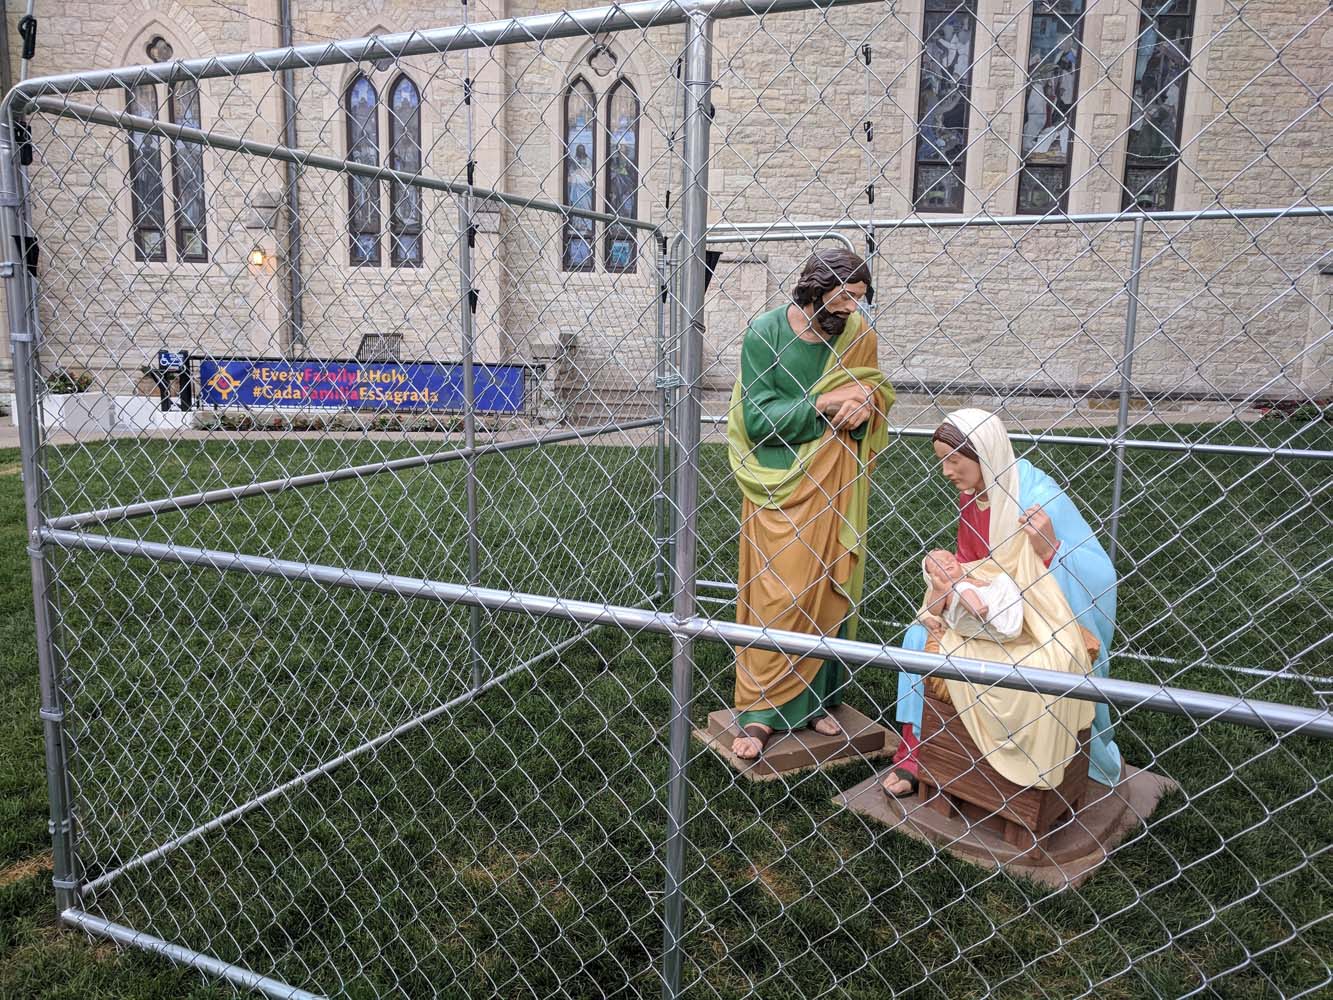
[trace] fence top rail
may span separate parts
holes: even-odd
[[[1011,440],[1029,443],[1112,449],[1122,447],[1154,451],[1206,455],[1240,456],[1263,459],[1298,459],[1322,461],[1333,460],[1333,451],[1325,450],[1164,440],[1157,440],[1111,435],[1103,437],[1066,435],[1040,432],[1008,432]],[[905,437],[932,437],[934,428],[916,427],[890,428],[889,434]]]
[[[721,20],[867,4],[873,0],[642,0],[633,3],[569,10],[424,30],[419,30],[211,57],[34,78],[16,85],[5,99],[5,107],[16,104],[21,112],[32,98],[46,94],[93,91],[148,82],[164,83],[341,65],[374,59],[432,55],[573,37],[591,37],[607,33],[678,25],[697,17]]]
[[[994,216],[982,213],[968,216],[915,216],[875,219],[848,218],[787,222],[720,223],[709,226],[709,236],[742,236],[755,233],[789,233],[813,236],[851,230],[883,235],[883,230],[998,227],[1024,227],[1044,225],[1071,225],[1133,222],[1140,219],[1155,222],[1175,222],[1324,217],[1333,219],[1333,205],[1295,205],[1284,207],[1159,211],[1143,211],[1127,209],[1118,212],[1092,213]]]
[[[1065,435],[1047,432],[1026,432],[1010,431],[1008,435],[1012,441],[1043,445],[1057,445],[1105,449],[1124,448],[1196,455],[1214,455],[1247,457],[1259,459],[1284,459],[1326,461],[1333,460],[1333,451],[1326,450],[1220,444],[1135,438],[1116,435],[1101,437]],[[900,437],[931,437],[936,429],[924,427],[889,427],[888,434]],[[725,415],[703,415],[701,422],[707,424],[726,424],[729,418]]]

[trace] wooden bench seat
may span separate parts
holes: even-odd
[[[1077,753],[1066,767],[1062,783],[1055,789],[1024,788],[1006,779],[984,760],[953,705],[933,697],[928,684],[917,756],[920,764],[918,796],[923,804],[946,816],[959,815],[973,825],[993,831],[1021,852],[1037,852],[1048,832],[1080,807],[1087,795],[1090,729],[1079,733]]]

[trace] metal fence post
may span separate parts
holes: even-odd
[[[667,262],[669,298],[666,356],[666,401],[669,427],[677,419],[680,400],[681,330],[681,233],[670,242]],[[669,578],[674,570],[680,519],[676,474],[681,464],[679,437],[673,432],[669,432],[666,453],[667,467],[665,477],[668,491],[666,559]],[[674,594],[674,584],[668,582],[669,591]]]
[[[676,542],[676,565],[673,615],[679,622],[695,616],[699,444],[701,427],[700,377],[702,369],[708,199],[708,169],[711,117],[712,21],[706,16],[694,13],[686,26],[685,86],[687,95],[682,193],[683,237],[688,245],[683,267],[680,372],[683,385],[676,410],[675,433],[680,461],[676,472],[679,533]],[[686,840],[688,727],[694,664],[692,639],[673,636],[672,701],[664,905],[663,1000],[674,1000],[681,994],[684,854]]]
[[[472,189],[477,165],[473,123],[473,84],[471,66],[471,50],[464,51],[464,101],[466,108],[466,137],[468,156],[466,167],[468,190],[459,200],[460,291],[462,310],[461,332],[464,399],[464,425],[465,449],[475,449],[476,437],[475,356],[475,318],[479,293],[475,286],[473,255],[476,238],[474,217],[475,203]],[[473,450],[466,461],[465,474],[468,568],[468,582],[473,585],[480,583],[476,454]],[[473,690],[479,690],[482,684],[482,659],[480,647],[481,613],[479,607],[469,609],[469,647]],[[470,12],[467,0],[463,0],[463,24],[466,29],[470,22]]]
[[[286,258],[289,314],[288,321],[289,336],[286,347],[294,354],[303,355],[308,353],[304,319],[304,293],[302,267],[302,215],[300,205],[300,185],[301,171],[297,164],[286,160],[284,166],[284,197],[286,216]],[[297,130],[298,106],[293,69],[289,68],[280,72],[283,114],[283,143],[289,148],[298,148]],[[292,46],[292,19],[291,0],[279,0],[280,46]]]
[[[1135,220],[1130,269],[1127,285],[1127,299],[1123,355],[1119,366],[1121,378],[1117,421],[1114,477],[1110,516],[1110,556],[1113,561],[1118,557],[1118,536],[1125,461],[1125,436],[1127,431],[1130,394],[1132,389],[1132,363],[1135,343],[1140,275],[1145,218],[1141,213]]]
[[[655,594],[658,601],[665,600],[669,592],[669,579],[667,463],[667,422],[670,410],[669,404],[668,357],[666,339],[667,333],[666,316],[669,298],[670,267],[666,236],[656,235],[654,241],[657,253],[658,297],[656,327],[656,360],[657,364],[656,385],[658,396],[660,422],[655,431],[655,447],[654,544],[656,549],[655,572]]]
[[[42,540],[41,473],[38,457],[40,418],[37,411],[33,313],[36,305],[22,248],[21,190],[11,107],[7,102],[0,114],[0,244],[11,258],[0,263],[0,273],[6,278],[6,296],[14,370],[16,411],[21,447],[21,462],[35,618],[35,631],[41,700],[39,715],[43,723],[53,861],[53,877],[58,913],[77,905],[78,879],[75,864],[73,815],[71,806],[60,670],[53,640],[52,594],[49,586],[46,553]]]
[[[475,586],[479,581],[477,480],[475,383],[474,356],[476,291],[474,287],[472,251],[475,234],[469,196],[459,198],[461,330],[464,403],[464,447],[469,451],[465,463],[465,478],[468,572],[467,581]],[[472,687],[479,688],[482,682],[482,666],[479,640],[480,632],[480,609],[474,607],[469,610],[469,641]]]

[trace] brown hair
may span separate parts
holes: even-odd
[[[795,304],[802,307],[822,301],[823,296],[844,285],[860,282],[867,286],[866,300],[870,301],[873,294],[870,269],[864,259],[849,250],[841,249],[823,249],[815,252],[806,263],[792,293],[792,298]]]
[[[945,444],[951,451],[971,460],[980,463],[979,457],[969,440],[960,429],[953,424],[946,421],[939,425],[932,436],[932,443],[937,442]]]

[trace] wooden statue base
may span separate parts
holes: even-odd
[[[759,781],[770,780],[805,770],[890,756],[896,749],[899,741],[897,733],[878,724],[857,710],[845,704],[832,709],[830,714],[841,726],[845,735],[827,736],[809,728],[773,734],[758,760],[742,760],[733,753],[731,747],[739,732],[735,724],[735,712],[729,708],[709,714],[707,729],[695,729],[692,736],[714,750],[745,778]]]
[[[970,823],[996,833],[1016,848],[1035,856],[1052,830],[1076,811],[1090,789],[1089,760],[1090,730],[1079,733],[1073,757],[1065,764],[1063,779],[1057,788],[1041,789],[1017,785],[1004,777],[984,758],[951,702],[938,700],[926,693],[919,745],[919,801],[945,815],[958,814]],[[1012,860],[1024,860],[1022,853]]]
[[[1055,888],[1081,885],[1105,860],[1109,852],[1153,813],[1163,795],[1178,787],[1174,781],[1125,764],[1120,782],[1114,790],[1090,781],[1086,799],[1071,819],[1057,824],[1035,851],[1015,846],[991,830],[973,824],[953,810],[948,816],[916,798],[890,799],[881,790],[882,775],[877,775],[833,798],[834,805],[845,806],[916,839],[942,847],[954,855],[984,867],[1000,868]]]

